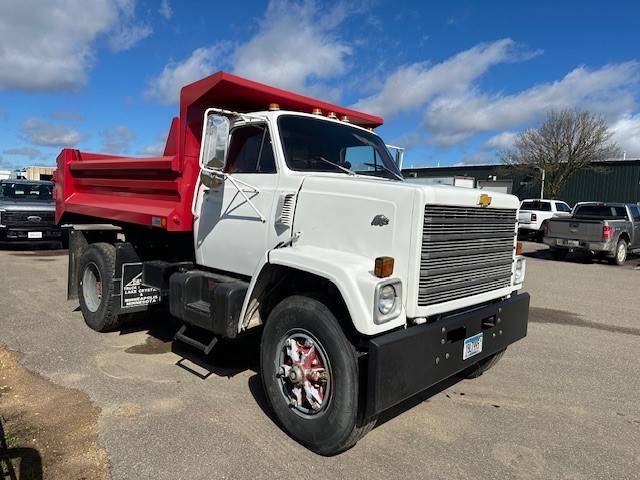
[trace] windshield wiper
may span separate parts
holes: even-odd
[[[333,162],[321,156],[314,157],[338,168],[348,174],[352,176],[355,176],[356,174],[357,173],[350,169]]]
[[[395,176],[398,180],[403,181],[404,181],[404,178],[400,175],[387,167],[383,164],[385,163],[380,163],[372,164],[368,163],[364,165],[371,166],[373,166],[376,171],[378,167],[382,167],[381,168]]]

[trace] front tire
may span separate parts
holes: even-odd
[[[269,316],[262,334],[260,370],[265,393],[276,416],[287,433],[304,446],[321,455],[334,455],[351,447],[374,426],[375,419],[364,421],[360,418],[358,405],[359,391],[359,378],[356,351],[345,335],[333,313],[321,302],[305,296],[293,296],[285,299],[276,306]]]
[[[78,274],[78,295],[81,310],[86,324],[95,331],[102,332],[115,330],[121,326],[121,321],[116,312],[117,306],[114,300],[114,279],[116,251],[113,245],[106,243],[94,243],[87,247],[80,258]]]

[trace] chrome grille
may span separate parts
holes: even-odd
[[[5,211],[1,213],[0,221],[4,226],[11,227],[32,227],[37,225],[46,226],[50,226],[54,224],[54,211]],[[30,221],[29,217],[33,217]],[[35,219],[39,217],[39,221]]]
[[[511,282],[516,216],[516,209],[500,209],[427,205],[425,209],[423,232],[418,299],[418,306],[426,306],[487,292],[509,286]]]

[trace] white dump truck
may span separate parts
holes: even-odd
[[[383,119],[220,72],[181,89],[180,117],[173,120],[163,156],[152,158],[128,158],[65,150],[59,155],[55,191],[57,221],[74,225],[69,254],[69,298],[78,298],[85,322],[96,331],[118,330],[125,315],[165,305],[183,324],[174,338],[208,354],[220,338],[233,339],[253,331],[260,332],[260,372],[267,398],[284,431],[308,448],[326,456],[348,449],[374,426],[379,413],[453,376],[476,377],[492,366],[510,344],[526,336],[530,296],[519,292],[525,276],[525,260],[519,255],[516,238],[519,201],[514,196],[471,189],[406,183],[381,138],[373,131]]]

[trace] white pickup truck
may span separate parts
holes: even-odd
[[[460,188],[405,183],[385,144],[373,129],[383,122],[380,118],[256,83],[222,72],[182,88],[180,117],[173,121],[163,157],[145,159],[117,157],[65,149],[59,156],[56,177],[57,220],[74,224],[70,245],[68,296],[78,298],[86,323],[97,332],[118,329],[126,315],[162,303],[183,323],[175,338],[207,354],[220,338],[231,340],[254,330],[261,334],[260,373],[268,400],[282,427],[294,438],[315,452],[329,456],[347,449],[374,426],[378,414],[417,393],[455,375],[474,378],[492,366],[509,345],[527,335],[529,294],[518,292],[524,281],[525,265],[516,243],[518,199],[511,195]]]
[[[559,217],[569,217],[571,214],[571,209],[567,203],[558,200],[542,199],[526,199],[521,202],[518,218],[518,230],[521,235],[535,238],[536,241],[542,241],[544,233],[544,225],[549,219]]]

